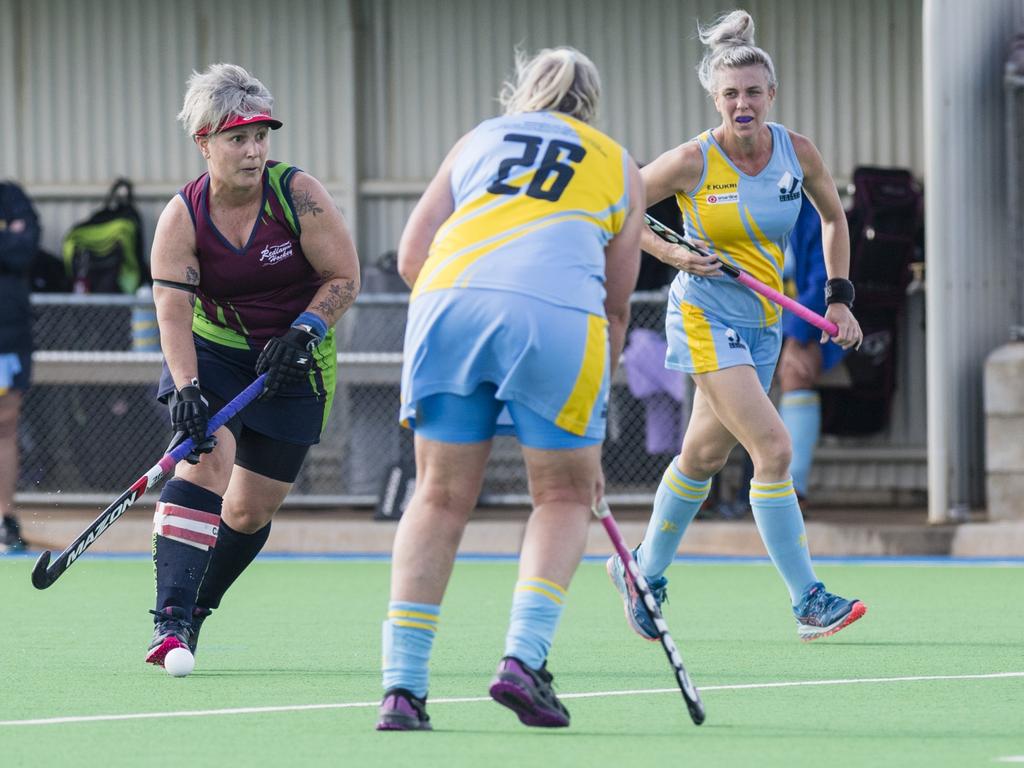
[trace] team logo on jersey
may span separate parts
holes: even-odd
[[[261,265],[270,265],[278,263],[292,256],[292,243],[287,241],[277,245],[268,245],[260,252],[260,261]]]
[[[730,193],[722,193],[718,194],[714,193],[706,195],[706,200],[707,204],[712,205],[738,203],[739,197],[738,192],[732,192]]]
[[[778,182],[779,194],[779,201],[783,202],[787,201],[798,200],[801,196],[801,180],[797,179],[787,170]]]
[[[742,349],[746,346],[736,331],[728,327],[724,333],[730,349]]]

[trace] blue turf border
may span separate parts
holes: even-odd
[[[1024,557],[964,557],[929,555],[920,556],[902,555],[898,556],[820,556],[814,558],[815,564],[830,565],[940,566],[1024,567]],[[390,561],[390,554],[366,552],[345,552],[305,553],[270,552],[259,555],[261,561],[279,560],[296,562],[301,561]],[[728,564],[753,565],[770,564],[769,557],[698,555],[676,556],[674,563],[683,565]],[[518,554],[460,553],[456,560],[470,562],[517,562]],[[84,560],[122,560],[151,559],[151,552],[133,552],[129,553],[98,553],[87,556]],[[0,554],[0,562],[7,560],[36,560],[39,551]],[[587,555],[582,560],[588,563],[603,563],[609,555]]]

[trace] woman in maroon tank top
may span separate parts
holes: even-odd
[[[332,198],[315,178],[287,164],[268,161],[270,131],[283,126],[272,114],[273,98],[263,84],[239,66],[218,63],[190,78],[179,118],[207,163],[207,172],[184,187],[166,206],[158,222],[151,255],[154,294],[165,364],[159,395],[169,404],[175,445],[190,436],[197,446],[164,487],[156,510],[153,548],[157,587],[154,636],[145,660],[159,666],[174,648],[194,655],[201,624],[267,541],[272,517],[291,488],[310,445],[317,442],[331,403],[336,361],[333,326],[355,300],[359,289],[359,265],[352,239]],[[233,398],[261,372],[267,374],[261,397],[207,438],[209,414]]]

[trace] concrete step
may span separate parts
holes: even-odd
[[[1024,522],[988,522],[975,520],[959,525],[928,525],[925,510],[870,510],[812,510],[806,523],[808,538],[813,556],[907,556],[1024,557]],[[300,553],[355,553],[390,554],[397,522],[373,520],[370,511],[284,511],[278,514],[265,551]],[[678,552],[683,555],[744,556],[764,557],[766,553],[752,518],[736,520],[696,520],[690,528]],[[18,510],[24,537],[34,549],[48,548],[58,554],[100,513],[98,509],[41,507]],[[459,551],[466,553],[510,555],[518,552],[526,526],[527,510],[479,510],[468,526]],[[151,547],[153,506],[144,505],[131,509],[96,541],[89,551],[97,553],[147,553]],[[614,513],[625,538],[632,547],[641,540],[647,525],[647,510],[625,508]],[[602,527],[595,519],[589,533],[587,555],[609,554],[613,549]]]

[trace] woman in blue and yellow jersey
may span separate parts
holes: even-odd
[[[845,217],[835,185],[812,141],[766,119],[777,90],[772,58],[754,43],[754,23],[749,13],[737,9],[698,31],[707,51],[699,68],[700,79],[721,117],[721,124],[657,158],[641,171],[650,203],[674,196],[682,213],[687,235],[707,248],[706,258],[663,241],[647,229],[642,238],[643,249],[681,270],[670,291],[666,325],[669,347],[665,366],[690,373],[698,389],[680,453],[666,470],[656,495],[652,518],[635,558],[659,600],[665,599],[665,574],[685,531],[708,494],[712,476],[722,468],[737,440],[747,450],[755,466],[749,494],[754,518],[770,556],[786,584],[801,639],[810,640],[832,634],[864,615],[865,604],[830,594],[813,573],[802,516],[790,476],[791,440],[768,394],[781,343],[780,309],[720,271],[719,262],[728,262],[781,291],[785,245],[806,193],[820,214],[828,280],[826,316],[839,327],[834,341],[845,348],[859,344],[863,335],[851,311],[854,286],[848,281],[849,243]],[[623,577],[622,563],[614,557],[607,562],[610,576],[625,600],[628,622],[642,637],[656,639],[655,629]]]
[[[599,75],[592,62],[573,48],[544,49],[531,60],[517,54],[517,79],[503,91],[504,116],[484,121],[455,144],[411,215],[399,244],[399,270],[412,290],[404,350],[401,419],[415,430],[417,480],[415,493],[401,519],[394,544],[390,601],[383,629],[383,697],[378,730],[429,730],[425,706],[430,651],[458,543],[479,495],[494,435],[502,424],[515,433],[522,446],[534,508],[525,534],[505,647],[489,692],[528,726],[566,727],[570,717],[553,692],[545,660],[566,599],[567,588],[584,550],[591,505],[604,494],[600,461],[610,378],[621,351],[638,269],[644,198],[638,169],[624,149],[591,126],[599,94]]]
[[[267,541],[272,517],[291,488],[310,446],[318,441],[334,392],[336,359],[333,326],[354,300],[359,290],[359,264],[349,232],[328,193],[315,178],[290,165],[268,160],[270,132],[283,124],[272,115],[273,98],[262,83],[236,64],[218,64],[191,76],[179,118],[207,163],[207,171],[184,187],[166,206],[157,224],[151,259],[155,302],[165,363],[159,394],[169,405],[176,442],[191,436],[197,447],[162,490],[154,519],[153,551],[156,579],[155,632],[145,660],[161,666],[168,652],[182,646],[194,653],[201,624]],[[207,438],[208,418],[265,371],[267,376],[261,397]]]

